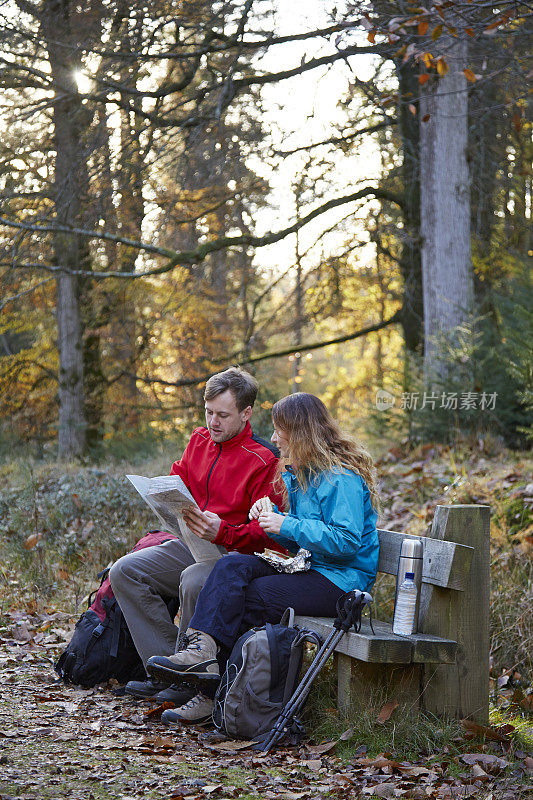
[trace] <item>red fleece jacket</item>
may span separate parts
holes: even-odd
[[[214,542],[230,550],[236,550],[242,553],[261,551],[266,547],[284,552],[281,546],[268,537],[256,521],[248,521],[249,509],[258,498],[269,495],[280,508],[283,500],[272,493],[272,482],[277,466],[277,460],[273,446],[253,434],[248,422],[243,431],[231,439],[221,443],[214,443],[205,427],[195,429],[181,459],[172,465],[171,474],[178,474],[188,487],[200,508],[217,514],[223,520]]]

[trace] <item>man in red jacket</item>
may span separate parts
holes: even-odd
[[[277,467],[277,451],[273,445],[255,436],[249,422],[257,393],[257,383],[251,375],[239,368],[231,368],[211,377],[207,382],[204,394],[207,427],[195,429],[181,459],[173,464],[171,473],[180,475],[198,504],[199,509],[190,510],[185,519],[189,530],[201,538],[242,553],[261,551],[266,547],[279,550],[279,546],[270,540],[255,520],[248,521],[249,509],[257,499],[272,493],[272,483]],[[178,629],[170,617],[163,598],[177,595],[181,577],[185,570],[186,584],[181,586],[181,630],[186,630],[198,594],[215,561],[196,565],[190,551],[181,539],[174,539],[159,546],[128,554],[117,561],[110,570],[111,585],[127,623],[136,647],[144,663],[153,655],[172,655],[178,647]],[[126,693],[139,697],[150,697],[160,693],[180,705],[192,696],[190,691],[161,686],[151,680],[141,682],[129,682]]]

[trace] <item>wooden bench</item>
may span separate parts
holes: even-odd
[[[350,632],[343,637],[336,649],[339,710],[345,713],[368,700],[373,689],[379,689],[383,701],[396,699],[415,712],[425,711],[448,718],[469,718],[483,724],[488,724],[489,692],[490,510],[488,506],[472,505],[442,506],[438,505],[428,537],[411,537],[407,534],[379,529],[380,549],[378,572],[396,576],[401,545],[404,538],[418,538],[423,542],[424,552],[418,633],[409,637],[395,636],[390,623],[374,621],[374,635],[367,621],[363,622],[360,633]],[[295,618],[298,625],[310,628],[327,637],[331,629],[331,619],[299,616]]]

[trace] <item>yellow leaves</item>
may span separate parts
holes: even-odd
[[[476,82],[477,79],[475,74],[470,68],[466,68],[462,70],[466,78],[469,82]]]
[[[368,35],[368,41],[372,44],[374,44],[375,40],[376,32],[378,32],[374,29],[375,30],[370,31]]]
[[[429,69],[433,66],[434,60],[433,56],[431,52],[426,52],[422,55],[422,59],[427,69]]]
[[[418,80],[420,85],[424,85],[428,81],[430,76],[428,75],[430,74],[426,73],[420,75]]]
[[[422,36],[426,34],[429,26],[429,23],[425,20],[422,21],[418,23],[418,35]]]
[[[442,24],[438,24],[433,30],[431,34],[431,37],[432,41],[436,41],[441,35],[442,34],[443,26]]]
[[[444,58],[440,57],[437,61],[436,66],[438,74],[442,77],[442,76],[446,75],[449,70],[449,67],[447,63]]]
[[[471,27],[467,27],[466,29],[465,27],[465,32],[469,37],[474,38],[475,34],[473,29]]]

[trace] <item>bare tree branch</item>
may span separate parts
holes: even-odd
[[[179,252],[108,233],[68,227],[63,225],[22,223],[0,217],[0,223],[12,228],[39,233],[50,232],[58,232],[119,243],[140,250],[167,258],[169,263],[141,272],[116,272],[112,271],[98,272],[79,270],[67,271],[62,267],[40,264],[36,264],[31,266],[53,272],[66,272],[95,279],[112,278],[142,278],[167,273],[179,265],[189,265],[200,264],[209,254],[233,247],[242,247],[246,246],[263,247],[284,239],[327,211],[351,202],[370,197],[387,201],[402,207],[403,203],[401,196],[379,187],[366,187],[348,195],[332,199],[317,207],[286,228],[261,236],[246,234],[238,236],[224,236],[199,245],[195,249]]]
[[[400,322],[401,316],[401,311],[397,311],[392,317],[374,325],[368,326],[350,334],[319,342],[307,343],[277,351],[272,351],[255,356],[238,359],[239,364],[253,364],[267,359],[283,357],[298,352],[314,350],[356,339],[389,326]],[[197,385],[205,382],[214,373],[210,373],[190,379],[183,379],[176,381],[169,381],[159,378],[149,378],[127,373],[131,376],[146,384],[158,384],[178,388]],[[216,365],[221,364],[232,365],[227,358],[222,361],[217,360],[210,362]]]

